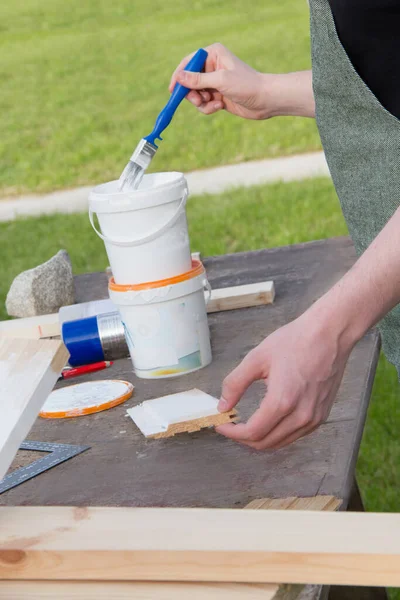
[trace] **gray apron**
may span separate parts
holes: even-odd
[[[382,229],[400,205],[400,120],[385,109],[355,70],[338,37],[328,0],[310,0],[313,85],[316,104],[316,119],[324,151],[347,225],[358,255],[362,254]],[[384,353],[396,367],[400,377],[400,304],[379,323]]]

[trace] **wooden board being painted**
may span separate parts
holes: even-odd
[[[51,391],[68,359],[69,354],[62,342],[54,340],[28,340],[22,339],[0,338],[0,412],[0,479],[5,475],[19,447],[20,443],[24,440],[48,395]]]
[[[217,408],[218,403],[217,399],[197,389],[193,389],[188,391],[170,395],[146,401],[128,410],[129,415],[144,435],[150,438],[159,438],[170,437],[182,432],[194,432],[206,427],[221,425],[232,421],[237,414],[234,410],[223,413],[219,412]]]
[[[58,313],[43,315],[25,318],[10,319],[10,320],[0,322],[0,336],[3,337],[18,338],[35,339],[56,337],[60,336],[60,329]]]

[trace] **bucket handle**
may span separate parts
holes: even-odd
[[[143,237],[131,240],[122,241],[118,240],[114,240],[103,234],[97,229],[93,219],[94,212],[89,205],[89,219],[92,226],[97,235],[104,241],[120,247],[134,247],[151,241],[155,239],[165,232],[169,228],[175,224],[185,207],[188,195],[188,191],[186,187],[184,193],[176,213],[159,229]]]

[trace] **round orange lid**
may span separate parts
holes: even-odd
[[[167,286],[175,284],[192,279],[204,273],[205,271],[204,267],[200,260],[192,259],[192,268],[190,271],[174,277],[156,281],[139,284],[129,284],[125,285],[121,284],[116,284],[114,278],[112,277],[109,282],[109,289],[118,292],[135,291],[139,291]]]
[[[97,380],[93,381],[79,383],[54,390],[49,396],[39,414],[42,418],[48,419],[61,418],[68,418],[82,416],[100,412],[114,407],[124,402],[132,396],[134,387],[130,382],[119,380]]]

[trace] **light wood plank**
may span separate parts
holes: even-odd
[[[57,337],[60,336],[60,329],[58,313],[43,315],[26,318],[12,319],[0,322],[0,337],[34,339]]]
[[[0,479],[5,475],[21,443],[25,438],[38,414],[40,409],[54,385],[61,371],[68,359],[68,353],[65,347],[60,341],[50,340],[32,340],[0,338],[0,407],[1,411],[0,420]]]
[[[180,597],[187,598],[189,594],[192,600],[264,600],[295,600],[304,589],[304,585],[221,583],[171,582],[123,582],[31,581],[0,581],[0,599],[15,600],[55,600],[100,600],[104,599],[123,600],[175,600]],[[336,510],[342,501],[330,496],[322,497],[278,499],[262,499],[252,501],[246,508],[265,510],[272,506],[278,509],[291,509],[298,503],[299,509],[312,510]]]
[[[251,502],[245,507],[248,509],[261,509],[284,510],[307,510],[330,511],[335,511],[341,506],[341,500],[332,496],[320,496],[304,498],[292,497],[281,499],[259,499]]]
[[[255,283],[212,290],[211,297],[207,307],[207,312],[210,313],[263,305],[273,303],[275,294],[273,281],[266,281],[268,282]]]
[[[345,513],[341,512],[213,509],[125,508],[12,507],[0,509],[0,579],[51,579],[99,580],[194,581],[269,583],[274,582],[345,585],[400,586],[400,514]]]
[[[338,510],[342,503],[340,499],[328,495],[326,496],[319,496],[304,498],[293,497],[273,499],[268,498],[260,499],[256,499],[249,503],[245,508],[249,509],[264,510],[272,509],[275,510],[319,510],[334,511]],[[275,591],[272,597],[275,600],[294,600],[301,597],[301,600],[305,600],[308,595],[307,592],[310,591],[311,586],[299,585],[293,584],[289,585],[283,584],[269,584],[275,586]],[[315,600],[319,597],[315,594]]]
[[[181,582],[123,582],[115,581],[111,582],[59,581],[0,581],[0,600],[180,600],[295,600],[302,586],[281,586],[277,593],[278,586],[267,584],[203,583]]]

